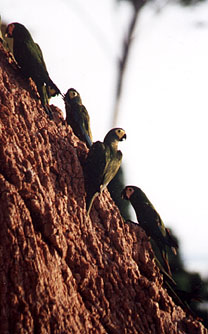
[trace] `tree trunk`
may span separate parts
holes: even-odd
[[[7,52],[0,46],[0,231],[0,334],[53,334],[84,333],[126,334],[137,333],[143,334],[154,333],[206,333],[205,328],[175,304],[162,286],[163,279],[154,261],[150,244],[145,234],[140,227],[124,223],[107,190],[95,200],[89,218],[86,213],[83,168],[88,149],[74,134],[63,118],[62,113],[58,108],[52,106],[54,121],[49,120],[41,105],[34,84],[23,77]]]

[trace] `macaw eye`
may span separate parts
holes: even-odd
[[[72,99],[77,96],[78,96],[78,93],[75,91],[69,91],[69,95],[70,99]]]
[[[128,193],[132,193],[131,194],[135,191],[134,190],[132,187],[128,187],[127,189]]]
[[[119,137],[122,132],[122,130],[121,129],[117,129],[116,132],[116,133]]]

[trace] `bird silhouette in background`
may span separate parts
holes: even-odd
[[[92,135],[90,127],[90,119],[87,110],[83,104],[79,93],[74,89],[70,88],[64,96],[65,107],[66,113],[66,118],[67,124],[68,124],[72,127],[73,131],[78,138],[82,141],[86,143],[86,144],[89,149],[92,145]]]
[[[121,195],[124,199],[129,200],[133,207],[136,213],[137,219],[140,225],[151,239],[153,239],[160,252],[168,273],[171,275],[171,272],[168,259],[168,254],[167,247],[169,247],[176,256],[178,246],[177,242],[173,239],[169,231],[165,226],[162,220],[157,212],[143,191],[139,188],[135,186],[126,186],[123,190]]]
[[[24,76],[28,78],[31,77],[35,83],[37,87],[38,92],[40,96],[41,102],[46,112],[52,120],[53,117],[49,105],[49,101],[50,97],[60,94],[62,94],[58,88],[50,78],[44,61],[42,52],[38,44],[35,43],[32,37],[27,29],[21,24],[16,22],[8,25],[6,31],[5,36],[9,38],[13,38],[13,53],[19,67]]]
[[[90,149],[88,154],[84,168],[85,181],[86,193],[86,208],[89,215],[91,207],[96,196],[106,187],[116,174],[121,164],[122,158],[122,152],[118,149],[118,145],[119,141],[123,141],[126,137],[125,131],[121,128],[114,128],[109,131],[105,137],[103,142],[98,141],[93,144]]]

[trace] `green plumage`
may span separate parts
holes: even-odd
[[[92,145],[92,135],[90,127],[90,119],[87,110],[83,104],[81,98],[79,94],[75,89],[71,88],[70,88],[65,95],[64,98],[66,114],[66,119],[67,123],[71,126],[75,134],[81,141],[85,142],[89,149]]]
[[[3,38],[1,28],[1,15],[0,17],[0,41],[3,42]]]
[[[178,246],[175,240],[171,236],[169,230],[165,226],[159,215],[147,197],[141,189],[137,187],[133,186],[126,186],[122,192],[122,197],[130,201],[136,213],[138,221],[141,227],[145,230],[146,234],[154,240],[156,245],[159,249],[163,260],[169,274],[171,273],[168,260],[168,256],[167,247],[168,247],[172,250],[175,255],[177,250]]]
[[[191,314],[194,315],[194,314],[189,304],[193,301],[200,301],[200,296],[193,291],[189,292],[179,289],[177,284],[176,282],[171,275],[167,272],[162,264],[156,256],[155,257],[155,261],[160,271],[163,276],[163,285],[167,290],[170,296],[172,296],[172,297],[176,304],[180,305],[183,308]],[[125,223],[132,224],[139,226],[139,224],[129,220],[128,219]],[[125,190],[124,188],[123,195],[124,197],[125,195]]]
[[[118,149],[118,142],[124,140],[126,137],[125,131],[120,128],[115,128],[110,130],[105,137],[103,142],[98,141],[93,144],[90,149],[87,157],[85,166],[84,170],[85,176],[86,194],[87,192],[86,201],[86,207],[89,215],[91,207],[96,196],[106,187],[116,174],[121,164],[122,158],[122,153]]]
[[[52,116],[49,105],[49,98],[56,95],[61,93],[57,86],[53,82],[49,76],[43,57],[43,55],[39,45],[34,42],[29,32],[22,24],[16,23],[12,23],[8,25],[5,36],[13,38],[13,53],[16,60],[24,76],[28,78],[31,77],[35,83],[40,96],[41,101],[46,111],[52,119]]]

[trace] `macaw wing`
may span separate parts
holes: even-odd
[[[92,188],[93,188],[93,192],[99,192],[100,190],[100,186],[103,182],[104,174],[107,161],[106,149],[104,144],[102,142],[98,141],[92,145],[90,149],[86,160],[85,171],[87,180],[87,184],[89,184],[91,189]]]
[[[85,141],[86,143],[88,148],[90,148],[92,145],[92,141],[90,137],[87,132],[88,131],[84,131],[84,129],[81,129],[82,133],[83,137],[84,135]]]
[[[21,68],[24,74],[29,77],[32,77],[36,84],[42,84],[48,80],[48,74],[41,50],[39,46],[34,42],[32,38],[27,41],[27,42],[23,44],[18,44],[18,40],[14,40],[14,56],[18,64]]]
[[[75,122],[77,130],[77,132],[86,143],[89,148],[92,146],[92,136],[90,128],[89,123],[90,122],[88,113],[85,107],[83,106],[78,106],[73,115]]]
[[[42,51],[40,47],[37,43],[33,43],[35,44],[34,49],[35,56],[40,64],[42,65],[46,72],[47,72],[47,70],[45,62],[43,56]]]
[[[85,107],[83,105],[82,107],[82,111],[84,115],[84,122],[83,126],[85,129],[85,131],[88,135],[90,139],[91,143],[90,147],[92,145],[92,141],[93,141],[92,135],[90,127],[90,120],[89,115]]]
[[[107,160],[104,173],[104,177],[103,182],[104,186],[107,186],[112,179],[113,179],[117,172],[121,164],[122,157],[122,153],[119,151],[117,151],[112,154],[109,149],[108,153],[106,153],[106,160]]]
[[[17,45],[15,47],[15,59],[17,56],[17,61],[25,73],[27,75],[32,77],[36,84],[38,83],[43,84],[43,83],[48,81],[49,76],[46,67],[43,57],[42,52],[38,44],[36,44],[32,39],[30,40],[29,40],[25,46],[24,50],[20,49],[22,48]]]
[[[3,41],[3,38],[1,28],[1,14],[0,16],[0,40]]]
[[[56,95],[61,94],[61,92],[57,86],[54,83],[49,76],[43,56],[42,51],[38,44],[37,43],[33,43],[36,45],[36,51],[37,59],[42,69],[43,69],[42,74],[42,75],[44,79],[45,84],[46,82],[46,87],[47,93],[49,98]]]
[[[153,206],[150,202],[145,202],[144,209],[144,220],[149,223],[148,224],[150,232],[149,235],[153,237],[153,239],[157,238],[158,239],[162,239],[166,237],[166,232],[164,224],[159,215]]]

